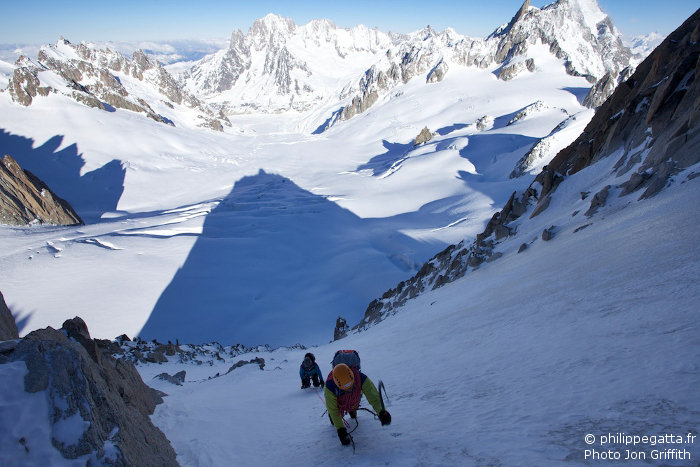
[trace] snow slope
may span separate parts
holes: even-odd
[[[586,450],[619,452],[623,460],[627,450],[646,453],[648,463],[626,460],[623,465],[693,465],[700,454],[699,442],[687,443],[688,433],[698,433],[700,405],[696,389],[699,381],[700,343],[697,337],[698,282],[700,278],[700,248],[692,233],[700,227],[698,217],[686,215],[697,209],[700,185],[697,179],[667,189],[654,198],[611,207],[607,214],[595,217],[591,226],[573,233],[574,222],[552,241],[533,244],[524,254],[512,252],[463,278],[410,301],[401,312],[367,330],[331,344],[305,349],[259,349],[247,354],[214,345],[204,346],[207,351],[183,362],[172,356],[167,363],[137,365],[145,382],[169,394],[151,418],[172,442],[182,466],[257,465],[381,465],[594,465],[601,461],[586,459]],[[308,350],[315,353],[323,374],[328,374],[333,353],[340,348],[354,348],[361,354],[363,371],[375,381],[385,382],[393,424],[384,428],[367,413],[359,411],[359,427],[353,433],[355,448],[341,446],[325,414],[321,391],[299,389],[298,366]],[[619,434],[660,437],[669,434],[683,437],[683,444],[601,444],[601,436]],[[558,188],[565,200],[601,172],[588,169],[566,180],[571,189]],[[652,460],[653,453],[677,448],[688,452],[692,460]],[[10,388],[23,374],[5,364],[2,375],[3,393],[16,394]],[[186,370],[185,384],[178,387],[154,377],[164,372],[171,374]],[[568,207],[552,205],[541,222],[569,216]],[[31,440],[37,455],[49,455],[51,448],[38,437]],[[253,363],[226,373],[235,362],[264,358],[264,371]],[[23,411],[39,428],[47,423],[36,410]],[[586,444],[585,435],[596,436],[593,445]]]
[[[682,183],[678,176],[676,184],[650,199],[608,206],[588,227],[574,232],[575,218],[552,241],[535,243],[523,254],[512,252],[458,280],[408,302],[403,311],[361,333],[312,349],[258,349],[247,354],[215,345],[203,346],[208,351],[179,362],[177,356],[162,364],[137,365],[145,382],[169,394],[151,418],[170,440],[182,466],[257,465],[380,465],[594,465],[603,461],[586,459],[586,452],[618,452],[623,460],[627,449],[647,456],[647,461],[625,461],[623,465],[693,465],[700,455],[698,439],[688,444],[687,435],[698,433],[700,341],[697,337],[697,304],[699,297],[700,247],[693,234],[700,227],[696,209],[700,191],[698,178]],[[387,386],[392,424],[384,428],[367,413],[359,411],[359,427],[353,433],[355,448],[341,446],[327,418],[320,390],[299,390],[298,367],[306,351],[313,351],[325,375],[334,351],[352,347],[361,353],[363,372]],[[22,419],[15,432],[32,428],[30,459],[71,466],[70,462],[56,458],[45,433],[50,429],[34,395],[21,391],[22,369],[2,364],[3,419]],[[563,200],[536,218],[540,224],[568,217],[576,191],[610,169],[599,164],[570,177],[557,191]],[[602,435],[654,436],[654,443],[667,435],[682,437],[682,444],[625,444],[601,441]],[[154,377],[164,372],[171,374],[186,370],[185,384],[178,387]],[[654,460],[651,456],[670,449],[682,449],[691,459]],[[226,373],[235,362],[264,358],[264,371],[253,363]],[[79,427],[67,427],[64,436],[79,436]],[[592,445],[585,443],[587,434],[596,437]]]

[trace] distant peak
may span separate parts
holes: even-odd
[[[286,18],[276,14],[269,13],[261,19],[256,19],[253,25],[254,30],[258,24],[258,27],[263,27],[267,29],[280,30],[286,30],[290,33],[296,26],[294,22],[291,18]]]
[[[435,36],[436,34],[435,30],[433,29],[431,25],[427,25],[426,27],[422,29],[422,33],[423,32],[425,36],[430,37]]]
[[[494,32],[491,36],[499,36],[507,34],[519,20],[520,21],[530,9],[530,0],[525,0],[519,10],[515,14],[507,25],[501,27]]]

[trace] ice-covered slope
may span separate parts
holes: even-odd
[[[486,231],[475,245],[490,243],[498,253],[468,273],[405,302],[394,316],[338,341],[312,349],[321,363],[330,361],[335,349],[356,348],[363,357],[363,370],[375,380],[382,379],[389,391],[392,425],[384,427],[361,411],[353,451],[341,446],[325,416],[321,395],[298,390],[298,365],[306,349],[266,351],[228,357],[210,369],[179,363],[177,355],[164,365],[140,367],[143,376],[171,393],[153,417],[172,441],[181,462],[189,465],[226,463],[305,464],[321,448],[325,454],[320,464],[373,465],[384,463],[443,465],[586,465],[608,459],[631,459],[632,464],[686,465],[700,456],[697,437],[700,400],[697,395],[700,343],[697,337],[697,304],[700,299],[700,248],[695,233],[700,228],[698,160],[697,95],[700,88],[695,73],[699,52],[700,11],[669,37],[639,68],[637,74],[600,109],[575,144],[560,153],[529,189],[540,188],[539,204],[526,206],[512,223],[506,208],[492,219],[491,229],[505,228],[495,245]],[[186,368],[194,372],[181,388],[151,378],[165,369],[171,374]],[[252,365],[226,373],[234,361],[265,358],[264,372]],[[210,428],[213,420],[223,420],[227,437]],[[267,409],[275,423],[254,422]]]
[[[689,233],[700,227],[696,216],[689,220],[686,211],[695,209],[700,191],[698,182],[674,188],[562,240],[536,244],[526,255],[513,254],[462,279],[410,302],[402,312],[363,333],[312,350],[326,375],[334,350],[353,347],[361,353],[363,369],[375,382],[382,378],[389,394],[392,425],[383,427],[366,412],[359,412],[359,427],[353,434],[357,450],[341,446],[317,393],[299,390],[298,367],[306,350],[280,350],[226,358],[212,367],[172,363],[139,367],[145,381],[169,393],[152,419],[169,437],[183,465],[273,465],[283,461],[290,465],[307,465],[310,459],[321,465],[376,465],[381,463],[440,465],[586,465],[585,450],[645,451],[650,461],[653,448],[663,452],[668,446],[600,444],[600,436],[614,433],[684,436],[697,431],[700,402],[696,394],[700,348],[696,333],[700,249]],[[177,387],[152,378],[158,373],[187,370],[186,384]],[[224,375],[235,361],[265,358],[264,372],[253,364]],[[695,460],[700,452],[697,442],[671,446],[688,451]],[[593,446],[585,443],[587,433],[596,436]],[[671,459],[665,465],[688,465]]]
[[[205,346],[206,354],[186,345],[163,364],[141,364],[137,367],[146,383],[169,393],[151,419],[170,439],[180,465],[309,465],[375,465],[384,463],[438,465],[591,465],[585,451],[642,452],[652,464],[688,466],[688,458],[659,460],[658,455],[671,448],[687,451],[693,460],[700,456],[699,444],[686,442],[688,433],[697,433],[700,404],[697,394],[700,348],[697,336],[697,313],[700,247],[693,234],[700,226],[696,213],[700,187],[697,179],[671,187],[653,198],[634,203],[614,216],[607,215],[577,233],[534,244],[525,254],[511,254],[459,280],[410,301],[402,312],[366,331],[327,345],[306,349],[262,350],[241,354],[241,348]],[[321,392],[299,389],[298,367],[306,351],[313,351],[324,374],[328,374],[333,353],[343,347],[360,351],[363,371],[376,382],[381,379],[386,385],[393,424],[383,427],[366,412],[359,411],[359,426],[353,434],[356,450],[341,445],[327,418]],[[29,394],[22,392],[23,371],[0,364],[2,392],[7,396],[4,414],[17,439],[24,436],[31,452],[11,450],[31,459],[52,453],[57,466],[61,463],[47,437],[34,434],[49,432],[48,416],[31,409],[45,393]],[[602,445],[601,436],[620,433],[643,436],[683,436],[683,443],[627,446],[614,442]],[[174,374],[186,371],[182,387],[154,378],[161,373]],[[255,362],[229,371],[235,363],[264,358],[264,370]],[[582,184],[594,174],[583,172],[571,178]],[[592,445],[584,441],[589,434],[595,437]]]
[[[145,382],[168,394],[151,419],[169,437],[181,465],[309,465],[376,465],[386,463],[405,465],[591,465],[590,452],[643,452],[652,464],[688,466],[688,459],[657,457],[671,448],[686,451],[692,460],[700,456],[700,445],[686,442],[688,433],[697,433],[700,404],[697,394],[700,346],[696,333],[700,248],[692,233],[700,228],[699,217],[687,214],[697,210],[700,186],[697,180],[671,187],[653,198],[638,202],[574,234],[535,244],[524,254],[511,254],[461,279],[409,302],[402,312],[363,332],[330,344],[308,349],[259,349],[243,354],[244,349],[209,345],[197,349],[184,345],[163,363],[137,365]],[[365,374],[386,384],[393,424],[383,427],[366,412],[359,411],[359,427],[353,433],[355,448],[341,446],[325,414],[321,391],[299,389],[298,367],[306,351],[313,351],[323,373],[328,374],[333,353],[342,347],[359,350]],[[24,409],[34,396],[21,392],[22,374],[0,365],[5,392],[12,402],[4,414],[26,413],[16,437],[29,427],[49,428],[46,416]],[[601,436],[620,433],[642,436],[680,435],[682,443],[624,445],[618,442],[602,443]],[[27,456],[54,450],[41,437],[26,436],[32,450]],[[178,386],[155,377],[163,373],[172,375],[185,370],[184,385]],[[582,173],[567,181],[584,185],[593,175]],[[260,359],[230,371],[235,364],[256,359]],[[594,435],[594,444],[586,444],[586,435]]]

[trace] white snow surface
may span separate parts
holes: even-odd
[[[619,198],[590,219],[572,216],[581,186],[597,186],[613,162],[577,173],[561,185],[549,210],[521,226],[523,234],[500,245],[505,256],[450,284],[408,302],[398,313],[363,332],[333,343],[309,348],[258,349],[241,355],[212,344],[194,361],[179,361],[177,356],[162,364],[138,364],[144,382],[168,394],[151,419],[169,438],[182,466],[365,465],[592,465],[591,452],[618,452],[623,460],[628,450],[646,455],[650,464],[689,466],[700,456],[700,443],[687,441],[699,428],[700,401],[697,392],[700,358],[697,317],[700,247],[691,233],[700,228],[697,213],[700,181],[678,183],[651,199],[641,201]],[[363,373],[386,386],[392,423],[384,428],[368,412],[359,411],[358,426],[352,434],[356,449],[342,446],[327,418],[321,389],[300,390],[299,365],[306,351],[313,351],[323,373],[328,374],[333,353],[339,349],[357,349],[361,356]],[[26,414],[12,432],[15,437],[26,434],[35,459],[51,459],[51,465],[72,465],[51,453],[48,435],[26,431],[41,425],[40,395],[23,393],[21,381],[26,370],[11,364],[0,366],[4,396],[1,415],[10,419]],[[621,441],[603,442],[601,438],[621,435],[682,439],[681,443],[623,445]],[[516,254],[518,243],[551,222],[559,226],[553,241],[534,241],[524,253]],[[684,450],[691,459],[652,460],[651,456],[670,449]],[[163,372],[173,374],[185,369],[185,383],[179,387],[155,377]],[[0,461],[25,457],[10,441],[0,452]],[[252,363],[226,373],[235,362],[263,357],[264,370]],[[624,465],[648,465],[640,461],[625,461]],[[594,435],[594,444],[586,444],[586,435]]]
[[[589,220],[571,215],[580,187],[595,182],[603,171],[590,167],[560,186],[556,202],[535,221],[522,225],[524,236],[538,234],[542,225],[556,222],[559,228],[553,241],[533,243],[524,253],[516,254],[521,237],[502,244],[505,256],[461,279],[411,301],[395,315],[364,332],[313,349],[280,349],[228,358],[211,366],[171,363],[138,366],[144,380],[169,394],[152,418],[170,439],[183,465],[306,465],[533,465],[590,465],[600,461],[586,460],[586,450],[619,452],[624,460],[627,450],[645,452],[652,464],[691,465],[687,460],[651,461],[652,450],[684,449],[695,462],[700,456],[699,440],[687,443],[687,434],[699,432],[700,399],[697,394],[700,359],[697,318],[700,272],[700,246],[689,233],[700,227],[699,217],[686,215],[697,210],[700,188],[697,178],[642,202],[620,199]],[[363,373],[387,386],[392,424],[383,428],[369,413],[359,411],[359,426],[353,434],[356,450],[341,446],[326,416],[320,389],[299,390],[298,367],[306,351],[313,351],[324,375],[328,373],[334,351],[348,347],[360,351]],[[668,434],[683,437],[684,444],[601,444],[601,436],[622,434],[659,437]],[[152,378],[162,372],[173,373],[187,370],[186,384],[177,386]],[[265,371],[252,364],[224,374],[234,362],[264,357]],[[594,434],[596,442],[589,446],[583,437]],[[629,460],[625,465],[646,465]]]
[[[609,184],[614,155],[566,179],[556,190],[549,208],[531,221],[528,214],[517,220],[517,235],[496,246],[503,256],[454,282],[409,301],[399,312],[365,331],[328,345],[338,314],[357,324],[369,301],[415,273],[424,261],[449,244],[473,237],[514,192],[530,185],[532,173],[514,180],[508,177],[518,160],[569,115],[577,115],[549,143],[560,148],[577,137],[593,113],[579,105],[591,84],[565,74],[561,60],[538,52],[536,69],[507,82],[496,80],[492,69],[481,70],[452,64],[443,82],[426,85],[422,75],[382,96],[367,112],[313,135],[338,102],[325,102],[309,112],[231,116],[233,127],[221,133],[196,127],[195,115],[163,105],[155,109],[175,122],[174,128],[122,109],[106,112],[86,107],[58,93],[36,98],[28,109],[12,102],[7,91],[0,94],[0,146],[72,204],[86,221],[84,227],[0,226],[0,288],[23,334],[80,315],[96,339],[125,334],[163,341],[271,344],[275,348],[196,363],[176,361],[136,366],[146,383],[169,394],[151,418],[171,441],[181,465],[594,465],[604,461],[586,460],[586,450],[645,453],[650,464],[691,465],[687,460],[651,460],[652,451],[673,448],[689,450],[693,466],[700,457],[700,440],[669,445],[600,443],[609,434],[686,437],[700,431],[698,308],[700,275],[699,223],[700,178],[688,179],[688,171],[674,176],[671,185],[650,200],[622,197],[614,186],[605,206],[589,219],[583,216],[591,200],[581,200],[581,191],[597,192]],[[386,428],[361,411],[354,449],[341,446],[327,418],[320,390],[299,390],[298,368],[305,352],[312,351],[326,375],[334,352],[342,347],[360,351],[363,372],[386,385],[393,422]],[[0,365],[0,426],[11,428],[0,439],[0,465],[84,465],[90,459],[62,460],[50,439],[76,440],[84,427],[75,419],[50,427],[46,393],[23,392],[24,366],[15,363]],[[185,384],[177,387],[154,376],[186,370]],[[413,148],[412,140],[426,125],[435,135],[428,143]],[[236,361],[264,357],[265,369],[250,364],[226,373]],[[145,85],[138,94],[155,103],[162,97]],[[479,132],[475,122],[487,114],[494,124]],[[554,225],[554,239],[542,242],[541,231]],[[518,113],[537,103],[537,109],[510,123]],[[299,342],[310,348],[277,347]],[[114,455],[113,441],[104,445]]]
[[[324,121],[331,107],[300,113],[231,116],[232,126],[222,133],[196,127],[196,116],[182,106],[167,108],[157,90],[123,76],[154,109],[174,122],[175,128],[123,109],[107,112],[87,107],[59,94],[36,98],[28,109],[12,102],[8,92],[0,93],[0,149],[45,181],[55,193],[69,201],[87,223],[80,227],[0,227],[0,267],[4,272],[0,287],[24,334],[39,327],[56,327],[79,311],[95,337],[110,339],[122,334],[185,342],[219,341],[225,344],[269,345],[316,344],[329,340],[337,315],[358,323],[368,303],[399,282],[413,275],[427,259],[446,246],[476,234],[514,191],[530,184],[527,177],[511,181],[508,176],[525,152],[560,123],[566,113],[580,115],[576,124],[580,132],[593,114],[578,103],[590,85],[584,79],[567,75],[559,59],[543,52],[536,70],[506,82],[496,79],[492,70],[453,65],[443,82],[427,85],[420,75],[382,98],[370,110],[319,135],[310,134]],[[515,114],[540,100],[549,108],[508,125]],[[429,142],[414,149],[412,140],[426,126],[437,135]],[[485,114],[495,117],[493,128],[479,132],[474,123]],[[573,127],[568,135],[571,141],[578,135]]]

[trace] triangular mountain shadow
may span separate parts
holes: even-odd
[[[66,200],[87,224],[99,222],[103,213],[116,210],[118,202],[122,194],[126,170],[118,159],[113,160],[98,169],[81,175],[80,171],[85,162],[75,143],[59,150],[64,138],[62,135],[55,135],[40,146],[34,148],[34,140],[9,133],[0,127],[0,157],[5,154],[11,155],[22,168],[31,172],[44,182],[60,197]]]
[[[202,233],[184,263],[160,297],[140,334],[141,338],[196,343],[217,341],[223,344],[269,345],[318,344],[332,339],[335,320],[340,314],[350,321],[359,319],[372,297],[383,292],[386,286],[411,275],[419,262],[428,257],[437,245],[415,241],[390,227],[393,220],[361,218],[325,198],[304,190],[287,178],[260,170],[257,175],[244,177],[236,182],[231,192],[206,218]]]

